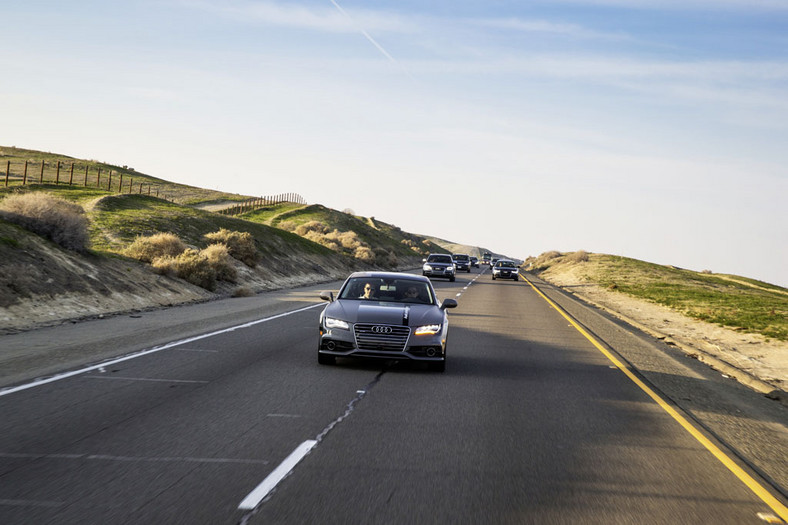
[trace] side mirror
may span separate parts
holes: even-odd
[[[440,309],[445,310],[445,309],[454,308],[458,306],[458,302],[454,299],[452,299],[448,298],[450,299],[444,299],[440,306]]]
[[[320,294],[320,298],[327,301],[332,302],[334,301],[334,297],[333,292],[329,291],[321,291]]]

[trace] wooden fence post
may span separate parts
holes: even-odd
[[[59,174],[61,165],[61,161],[58,160],[57,162],[56,175],[56,185],[60,184],[59,183]]]
[[[28,161],[26,160],[25,162],[23,178],[23,186],[26,185],[26,181],[28,168]]]
[[[70,187],[73,183],[74,165],[74,164],[72,161],[70,171],[69,185]]]
[[[121,171],[120,176],[120,177],[118,189],[118,193],[122,193],[123,178],[123,174]]]
[[[100,188],[101,187],[100,180],[101,173],[101,169],[99,166],[97,176],[97,182],[96,186]]]
[[[6,188],[8,186],[10,169],[10,159],[9,161],[8,159],[7,164],[5,179],[5,184]]]
[[[86,187],[87,187],[88,175],[89,165],[86,164],[85,168],[84,185]]]
[[[41,184],[43,183],[44,171],[44,164],[45,162],[42,158],[41,165],[40,176],[39,183]]]
[[[111,187],[112,177],[113,171],[111,170],[108,177],[108,186],[107,188],[109,192]]]

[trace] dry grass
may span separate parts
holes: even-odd
[[[328,227],[320,221],[310,221],[297,226],[287,222],[283,222],[278,225],[284,228],[290,228],[294,233],[307,239],[322,245],[334,251],[347,254],[367,263],[374,263],[378,258],[376,253],[371,249],[369,245],[361,240],[356,232],[352,231],[346,231],[342,232],[337,229],[332,229]],[[385,252],[387,257],[389,252]]]
[[[246,232],[231,231],[222,227],[219,231],[204,235],[205,238],[214,243],[220,243],[226,246],[230,256],[239,260],[251,268],[255,268],[258,258],[258,254],[254,238],[250,233]]]
[[[199,251],[192,249],[188,249],[176,256],[164,256],[156,258],[152,262],[153,267],[160,273],[178,277],[196,285],[211,291],[215,290],[217,279],[217,273],[205,256],[201,255]]]
[[[42,192],[30,193],[11,194],[0,202],[0,209],[4,218],[50,240],[67,249],[79,252],[85,252],[89,245],[88,223],[83,207],[65,200]]]
[[[587,262],[589,259],[589,254],[583,250],[578,251],[567,254],[565,260],[570,263],[578,263]]]
[[[171,233],[159,233],[148,236],[138,236],[134,241],[123,253],[128,256],[149,263],[153,262],[155,259],[168,256],[171,257],[176,257],[187,249],[186,244],[177,236]]]
[[[200,255],[206,258],[211,267],[216,271],[216,276],[217,280],[232,282],[236,282],[237,276],[236,270],[232,263],[232,258],[227,246],[221,243],[212,244],[200,251]]]

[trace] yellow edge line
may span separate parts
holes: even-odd
[[[755,494],[785,521],[788,522],[788,509],[759,483],[748,474],[686,419],[636,376],[631,371],[572,319],[563,309],[558,306],[536,287],[523,273],[520,274],[533,289],[557,311],[578,331],[587,339],[620,370],[708,450]]]

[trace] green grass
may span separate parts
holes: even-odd
[[[223,228],[233,231],[249,232],[255,239],[259,251],[265,256],[291,255],[295,252],[305,252],[317,254],[330,255],[331,251],[317,244],[282,230],[232,217],[228,217],[151,197],[135,195],[125,195],[107,197],[98,203],[89,214],[91,220],[90,231],[94,248],[119,253],[131,243],[136,236],[165,232],[174,233],[187,243],[199,247],[205,247],[209,243],[203,236]]]
[[[406,239],[413,239],[414,244],[419,245],[421,237],[404,233],[398,228],[373,220],[340,212],[317,204],[306,206],[297,205],[283,206],[274,209],[255,211],[242,216],[247,220],[269,224],[275,227],[282,227],[287,223],[294,226],[298,226],[315,220],[341,232],[352,231],[356,233],[359,239],[375,249],[384,249],[404,257],[419,257],[418,253],[401,242]]]
[[[112,185],[108,193],[116,192],[122,176],[124,184],[124,192],[128,193],[128,183],[133,180],[134,185],[132,193],[139,193],[139,186],[141,182],[146,185],[142,191],[146,193],[148,184],[152,185],[152,196],[158,191],[159,196],[186,205],[194,205],[209,201],[244,201],[254,197],[211,190],[172,182],[136,171],[133,167],[115,165],[94,160],[77,159],[69,156],[19,148],[0,146],[0,169],[4,181],[7,162],[11,161],[10,189],[21,188],[25,162],[28,161],[27,184],[31,187],[41,189],[42,185],[38,184],[42,160],[45,165],[43,186],[49,191],[50,187],[70,187],[67,183],[70,177],[71,165],[74,164],[73,188],[84,187],[85,168],[88,169],[88,186],[95,186],[98,169],[101,168],[101,185],[106,189],[109,176],[112,172]],[[60,185],[55,185],[57,161],[61,161]]]
[[[655,264],[623,257],[597,254],[590,254],[588,263],[579,263],[585,280],[622,293],[669,307],[693,318],[735,329],[755,333],[783,341],[788,340],[788,290],[771,284],[736,276],[710,274]],[[548,269],[558,270],[562,264],[567,264],[568,254],[546,262]]]
[[[280,215],[287,212],[297,210],[305,207],[304,205],[289,203],[284,203],[267,206],[238,216],[243,219],[272,226],[273,221]]]

